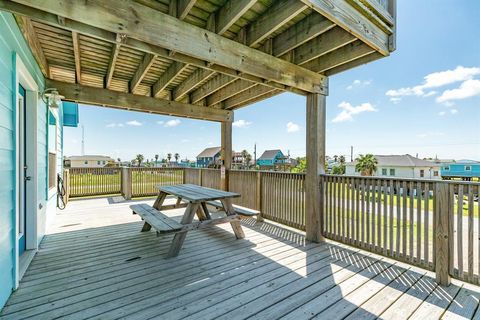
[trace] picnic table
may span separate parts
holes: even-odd
[[[237,193],[224,191],[191,184],[180,184],[182,185],[162,186],[157,186],[159,193],[152,208],[145,204],[139,204],[130,206],[133,212],[140,215],[144,221],[143,232],[151,230],[152,226],[157,230],[157,233],[175,233],[174,237],[166,257],[173,257],[177,256],[182,246],[188,231],[192,230],[229,222],[237,239],[244,239],[244,233],[240,223],[240,216],[236,211],[232,203],[232,199],[241,196]],[[162,210],[165,210],[186,207],[180,223],[162,213]],[[219,218],[212,218],[208,209],[207,204],[211,204],[217,208],[220,202],[226,215]],[[176,204],[172,205],[162,205],[169,194],[177,198]],[[193,222],[195,214],[197,215],[199,221]]]

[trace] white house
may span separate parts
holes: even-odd
[[[98,155],[85,155],[83,156],[74,156],[66,157],[65,162],[65,167],[78,168],[99,168],[107,166],[111,166],[115,164],[115,160],[111,157]]]
[[[378,162],[377,169],[374,176],[386,177],[413,178],[418,179],[441,179],[440,170],[440,165],[430,161],[420,159],[407,154],[405,155],[374,155]],[[352,162],[346,163],[346,175],[360,176],[361,174],[355,170],[356,161]]]

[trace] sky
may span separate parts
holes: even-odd
[[[344,155],[349,160],[352,145],[354,157],[360,154],[406,154],[447,159],[480,159],[480,1],[472,0],[397,0],[397,50],[388,57],[331,77],[327,105],[327,155]],[[168,153],[179,153],[182,159],[192,159],[206,147],[220,146],[220,125],[216,123],[105,108],[80,105],[80,124],[78,128],[64,128],[64,154],[68,156],[81,154],[82,126],[84,127],[85,154],[101,154],[130,161],[139,153],[151,160],[156,153],[162,158]],[[277,96],[235,111],[235,120],[233,130],[233,150],[240,151],[245,149],[253,154],[255,142],[257,146],[257,157],[266,149],[280,149],[294,157],[305,156],[305,97],[289,93],[284,93]]]

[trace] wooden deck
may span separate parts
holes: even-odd
[[[457,281],[447,288],[437,286],[429,272],[333,242],[318,244],[305,243],[304,234],[268,222],[257,223],[252,219],[242,221],[247,238],[236,241],[229,224],[213,228],[190,232],[178,257],[171,259],[164,258],[172,236],[157,239],[155,232],[139,233],[143,223],[127,207],[136,201],[118,201],[114,198],[71,201],[66,210],[60,212],[18,288],[0,314],[1,319],[21,319],[25,318],[50,319],[61,317],[68,319],[96,318],[101,319],[127,318],[132,319],[178,319],[182,318],[203,319],[217,318],[228,319],[294,319],[317,318],[332,319],[415,318],[419,319],[452,318],[479,318],[480,288]],[[181,216],[181,210],[170,210],[171,216]]]

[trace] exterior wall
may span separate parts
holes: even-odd
[[[257,159],[257,165],[262,167],[271,166],[273,167],[274,165],[279,164],[284,164],[285,162],[285,160],[280,158],[283,158],[284,156],[282,152],[278,152],[273,159]]]
[[[449,164],[446,164],[442,165],[441,171],[441,175],[445,177],[458,177],[463,178],[480,177],[480,163],[453,163]],[[471,171],[467,171],[465,170],[465,166],[470,166],[472,170]],[[446,169],[448,168],[449,170]]]
[[[71,160],[71,162],[70,166],[73,168],[101,168],[106,166],[109,162],[104,160],[87,160],[89,164],[85,164],[85,160]],[[97,161],[100,161],[100,164],[97,163]],[[103,164],[103,161],[105,161],[105,164]]]
[[[220,157],[220,153],[219,153],[213,157],[204,157],[198,158],[197,156],[197,167],[204,168],[208,167],[211,163],[217,162]]]
[[[382,177],[394,177],[403,178],[426,179],[441,179],[440,168],[438,167],[404,167],[382,166],[378,166],[375,176]],[[355,166],[351,165],[346,165],[346,175],[358,176],[362,175],[360,173],[355,171]],[[382,175],[382,169],[387,169],[387,175]],[[395,169],[395,175],[390,175],[390,169]],[[420,172],[422,170],[424,170],[424,177],[421,177]],[[434,176],[434,171],[438,171],[438,176]]]
[[[18,118],[16,100],[17,95],[16,62],[16,56],[18,55],[38,87],[39,92],[44,90],[44,78],[14,19],[11,14],[0,11],[0,182],[0,234],[0,308],[4,305],[10,294],[16,285],[16,271],[18,267],[16,263],[16,212],[18,205],[16,198],[16,178],[18,174],[16,166],[16,122]],[[56,192],[49,194],[47,189],[48,181],[48,152],[47,143],[48,139],[47,116],[47,106],[38,98],[36,109],[36,119],[32,119],[37,124],[36,141],[36,152],[35,156],[37,164],[36,171],[36,186],[37,202],[33,213],[36,217],[37,244],[44,235],[47,222],[47,216],[54,216],[55,206],[49,210],[46,209],[54,204]],[[60,129],[58,144],[62,144],[62,133]],[[58,155],[61,159],[61,147]],[[59,161],[59,169],[62,165],[62,161]]]

